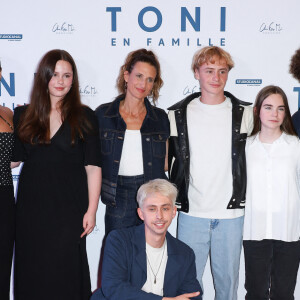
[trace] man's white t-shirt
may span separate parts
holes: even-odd
[[[189,211],[188,215],[196,217],[218,219],[229,219],[242,216],[244,213],[244,209],[226,209],[232,195],[233,184],[232,175],[232,103],[228,97],[221,104],[213,105],[204,104],[198,98],[191,101],[187,107],[187,124],[190,155],[190,182],[188,194],[189,202]]]

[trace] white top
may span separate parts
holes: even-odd
[[[242,216],[244,213],[244,209],[226,209],[232,195],[232,161],[231,157],[232,139],[232,103],[228,97],[221,104],[213,105],[209,105],[202,103],[198,98],[191,101],[187,107],[187,123],[189,139],[190,157],[190,182],[188,194],[189,200],[189,215],[196,217],[220,219],[229,219]]]
[[[300,186],[299,182],[300,162],[300,140],[296,137],[283,133],[279,138],[266,148],[266,145],[260,142],[258,135],[248,138],[246,146],[247,174],[247,185],[246,202],[244,226],[244,240],[251,240],[274,239],[288,242],[299,240],[300,232]]]
[[[167,243],[166,238],[162,248],[154,248],[150,246],[150,245],[146,243],[147,266],[147,279],[142,289],[144,292],[152,293],[156,295],[163,296],[164,277],[168,258],[167,251]],[[155,279],[154,273],[156,276],[156,283],[154,283]]]
[[[125,133],[122,151],[120,162],[119,171],[118,175],[127,176],[135,176],[144,174],[143,166],[142,145],[141,135],[140,130],[126,130]]]

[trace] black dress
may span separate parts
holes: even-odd
[[[92,110],[85,108],[85,112],[94,129],[93,133],[85,134],[84,140],[77,138],[75,146],[71,146],[71,130],[69,125],[65,120],[48,145],[40,145],[22,144],[17,136],[14,154],[14,161],[25,161],[20,176],[17,197],[16,222],[15,274],[15,284],[14,288],[15,300],[88,300],[91,293],[89,270],[86,251],[86,238],[79,238],[83,231],[82,221],[88,206],[88,187],[85,166],[90,165],[100,166],[99,136],[97,129],[97,121]],[[14,123],[16,130],[20,115],[27,107],[15,108]]]
[[[14,136],[12,132],[0,132],[0,300],[8,300],[10,291],[10,279],[13,250],[15,226],[15,211],[14,192],[10,164],[11,161]],[[0,117],[3,120],[13,129],[11,125],[1,116]]]

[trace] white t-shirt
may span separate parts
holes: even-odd
[[[232,103],[228,97],[221,104],[213,105],[204,104],[198,98],[191,101],[187,107],[187,123],[190,153],[190,182],[188,194],[189,202],[189,215],[196,217],[220,219],[228,219],[242,216],[244,213],[244,209],[226,209],[232,195],[232,146]]]
[[[133,176],[140,175],[144,174],[143,164],[142,145],[141,135],[140,130],[126,130],[124,138],[122,152],[120,162],[119,171],[118,175],[129,176]]]
[[[255,137],[248,138],[246,146],[247,174],[247,185],[245,215],[244,226],[244,240],[251,240],[274,239],[289,242],[299,240],[300,232],[300,184],[299,180],[300,168],[300,142],[298,137],[288,135],[284,133],[270,145],[266,145],[260,142],[258,133]]]
[[[163,296],[164,279],[167,262],[168,257],[167,250],[167,243],[166,238],[162,248],[154,248],[150,246],[150,245],[146,243],[147,266],[147,279],[142,289],[144,292],[152,293],[156,295]]]

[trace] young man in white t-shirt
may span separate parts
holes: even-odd
[[[113,230],[108,236],[106,241],[104,255],[102,273],[102,287],[94,293],[91,300],[101,300],[105,299],[114,300],[172,300],[202,299],[202,292],[196,277],[195,254],[187,245],[170,235],[167,230],[176,214],[175,200],[177,195],[177,190],[169,181],[162,179],[155,179],[141,186],[138,191],[137,200],[139,205],[138,213],[144,224],[124,229]]]
[[[199,82],[202,91],[191,95],[169,108],[169,116],[171,131],[169,146],[169,167],[170,179],[177,185],[179,192],[176,204],[180,211],[178,222],[178,238],[186,243],[194,250],[196,258],[197,277],[203,289],[202,278],[208,256],[210,254],[211,267],[216,293],[215,300],[237,300],[237,294],[240,256],[242,243],[242,233],[246,185],[245,144],[247,135],[251,133],[253,120],[251,103],[243,102],[224,90],[228,77],[229,72],[234,65],[233,61],[229,53],[218,47],[210,46],[196,52],[193,59],[192,68],[195,77]]]

